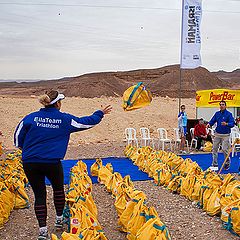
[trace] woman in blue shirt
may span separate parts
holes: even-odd
[[[77,117],[70,114],[61,112],[61,101],[66,97],[62,94],[60,94],[56,91],[49,91],[38,99],[43,106],[39,111],[31,113],[22,119],[22,120],[18,125],[15,132],[14,137],[15,146],[22,149],[22,155],[23,167],[26,175],[33,190],[35,198],[35,202],[34,206],[35,212],[39,225],[39,240],[44,240],[48,238],[48,232],[46,222],[47,214],[45,176],[47,177],[52,184],[55,209],[56,209],[56,219],[55,228],[62,228],[62,215],[65,202],[63,175],[63,171],[61,161],[64,157],[66,153],[69,140],[71,133],[79,131],[87,130],[100,123],[104,115],[110,113],[112,109],[110,105],[103,109],[95,112],[90,116],[84,117]]]

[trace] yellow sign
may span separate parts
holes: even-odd
[[[226,101],[227,105],[227,107],[240,107],[240,90],[220,89],[214,89],[210,90],[205,90],[197,91],[196,94],[196,107],[219,107],[219,102],[222,101]]]

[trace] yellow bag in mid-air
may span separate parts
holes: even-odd
[[[146,89],[142,82],[137,83],[139,84],[130,87],[124,92],[123,97],[123,102],[122,106],[125,111],[129,111],[137,109],[150,105],[150,104],[152,100],[152,95],[150,91]]]

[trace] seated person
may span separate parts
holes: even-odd
[[[210,135],[207,134],[206,127],[204,123],[204,120],[201,118],[198,123],[194,128],[194,136],[197,141],[197,150],[200,150],[202,143],[203,139],[205,141],[210,141],[212,144],[212,139]]]

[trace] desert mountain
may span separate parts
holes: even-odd
[[[155,69],[145,69],[129,71],[107,72],[86,74],[75,77],[70,77],[54,80],[43,81],[24,83],[0,83],[0,95],[38,95],[44,93],[45,90],[52,88],[57,89],[62,92],[67,96],[77,96],[90,98],[104,96],[121,96],[128,87],[141,81],[147,85],[154,95],[174,97],[178,97],[179,91],[179,78],[180,76],[179,65],[173,65],[171,66],[167,66]],[[239,83],[234,80],[234,83],[222,78],[219,78],[217,73],[211,73],[205,68],[201,67],[193,70],[182,70],[182,97],[186,98],[195,96],[195,91],[198,90],[218,88],[237,88]]]
[[[221,79],[227,83],[231,85],[236,89],[240,89],[240,69],[237,69],[231,72],[222,71],[214,72],[213,73],[215,76]]]

